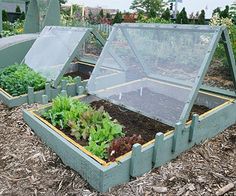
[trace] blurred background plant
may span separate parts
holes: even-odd
[[[0,33],[1,36],[4,37],[15,35],[23,33],[24,29],[24,20],[22,20],[18,19],[18,20],[13,23],[12,23],[8,21],[3,21],[3,31],[1,32]]]
[[[236,55],[236,26],[233,22],[233,20],[228,13],[224,13],[225,15],[220,14],[219,12],[215,12],[213,16],[210,21],[209,25],[214,26],[223,26],[227,27],[227,28],[229,32],[231,43],[235,57]],[[224,47],[222,44],[218,44],[218,46],[216,50],[216,52],[214,56],[214,60],[222,61],[223,65],[228,65],[227,59],[225,53]],[[227,9],[228,11],[230,10],[228,9]]]

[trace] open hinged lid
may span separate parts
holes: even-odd
[[[79,56],[78,53],[79,49],[85,41],[87,37],[91,34],[95,36],[97,35],[94,31],[88,28],[63,27],[51,26],[46,26],[43,30],[29,51],[26,55],[24,61],[27,65],[35,71],[39,73],[46,78],[49,82],[53,81],[54,86],[58,85],[59,82],[65,73],[68,67],[75,58]]]
[[[115,25],[92,74],[87,86],[88,92],[116,104],[121,105],[133,111],[139,112],[147,116],[173,126],[178,122],[186,122],[199,90],[203,79],[211,60],[214,52],[221,36],[228,35],[226,29],[221,27],[183,25],[138,24],[122,24],[120,25]]]

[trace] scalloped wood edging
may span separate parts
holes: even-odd
[[[54,151],[55,151],[65,164],[77,171],[93,188],[101,192],[106,192],[110,187],[127,182],[133,177],[139,176],[149,171],[166,163],[175,158],[183,152],[207,139],[214,137],[228,127],[236,122],[236,105],[235,100],[231,100],[212,110],[200,116],[195,115],[191,121],[185,125],[177,123],[174,131],[172,131],[167,134],[157,133],[154,141],[142,146],[138,144],[134,144],[132,152],[125,155],[117,159],[117,161],[106,165],[103,165],[71,143],[42,121],[30,111],[24,110],[24,119],[26,122],[45,143]]]

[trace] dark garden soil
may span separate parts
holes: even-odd
[[[86,80],[90,78],[90,74],[88,73],[77,71],[78,72],[73,72],[65,74],[65,76],[71,76],[73,78],[77,77],[77,76],[81,77],[81,80]]]
[[[143,140],[145,141],[145,143],[150,141],[154,139],[156,134],[156,133],[160,132],[165,133],[174,129],[173,127],[147,117],[143,115],[126,109],[126,108],[119,106],[113,104],[107,101],[101,100],[100,101],[96,101],[91,103],[91,106],[97,109],[99,109],[102,105],[107,113],[108,112],[112,119],[116,119],[120,124],[124,126],[125,135],[129,137],[131,137],[134,135],[141,135]],[[87,141],[85,140],[78,140],[73,136],[71,136],[70,131],[69,129],[63,129],[63,131],[60,127],[56,127],[62,131],[69,137],[81,145],[84,146],[88,145]],[[200,115],[210,110],[209,109],[208,107],[195,105],[191,111],[191,114],[195,114],[195,113]],[[191,120],[191,117],[188,119]]]
[[[96,57],[100,56],[102,49],[102,47],[96,47],[96,44],[94,44],[86,43],[85,49],[85,53],[88,55],[89,55],[98,56]]]
[[[145,142],[151,141],[151,140],[155,138],[156,133],[159,132],[165,133],[171,130],[173,130],[173,127],[167,125],[152,119],[140,114],[126,109],[120,106],[118,106],[108,102],[108,101],[107,101],[102,100],[94,102],[90,104],[97,109],[102,106],[104,107],[105,111],[107,111],[113,119],[116,119],[120,124],[124,126],[124,129],[126,133],[126,136],[131,136],[134,134],[141,135]],[[210,110],[207,107],[194,105],[193,109],[192,109],[191,113],[196,113],[200,115]]]
[[[234,90],[233,78],[232,78],[229,67],[228,66],[224,66],[220,63],[222,62],[216,62],[212,64],[211,64],[204,80],[204,84],[206,84],[210,86],[223,88],[225,89]]]
[[[143,143],[147,143],[155,138],[156,133],[160,132],[165,133],[174,129],[174,128],[168,125],[164,124],[160,122],[147,117],[143,115],[126,109],[126,108],[116,105],[113,104],[107,101],[101,100],[99,101],[95,101],[90,104],[93,108],[98,109],[101,107],[104,107],[104,110],[109,113],[109,115],[113,118],[111,119],[116,119],[123,127],[124,125],[125,136],[127,137],[131,137],[135,135],[139,136],[140,135],[142,137]],[[83,146],[87,146],[89,141],[85,140],[77,140],[73,135],[72,137],[71,133],[69,129],[61,129],[60,127],[56,127],[60,130],[65,133],[68,137],[72,139],[79,144]],[[196,113],[200,115],[210,110],[209,109],[208,107],[195,105],[191,111],[191,116]],[[123,154],[118,155],[120,156],[116,156],[113,158],[117,158],[122,155],[130,151],[132,149],[124,151]],[[190,117],[189,120],[191,119]]]

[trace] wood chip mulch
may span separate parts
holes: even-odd
[[[22,109],[28,107],[26,106],[10,109],[1,104],[0,107],[0,195],[100,195],[96,191],[91,188],[81,177],[78,173],[63,165],[59,157],[47,147],[42,142],[31,130],[24,122],[22,118]],[[137,178],[126,184],[112,188],[109,192],[102,195],[130,195],[178,195],[215,195],[218,190],[225,186],[236,182],[236,124],[213,139],[206,141],[202,144],[181,155],[176,159],[169,163],[142,176]],[[224,195],[236,195],[236,186]],[[35,105],[30,107],[37,107]]]

